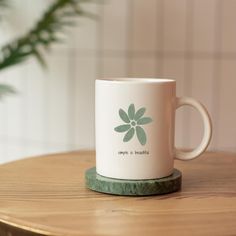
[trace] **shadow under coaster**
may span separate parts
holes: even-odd
[[[96,168],[95,167],[88,169],[85,173],[86,187],[94,191],[111,194],[115,195],[138,196],[158,195],[170,193],[177,191],[181,189],[182,175],[179,170],[175,169],[172,175],[163,178],[147,180],[126,180],[110,178],[102,176],[96,173]]]

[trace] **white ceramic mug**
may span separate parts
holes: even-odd
[[[95,112],[96,120],[96,169],[98,174],[107,177],[119,179],[134,179],[132,180],[162,178],[172,174],[174,167],[174,159],[189,160],[197,157],[205,151],[210,141],[212,130],[211,121],[208,113],[205,107],[200,103],[192,98],[186,97],[176,98],[176,81],[171,79],[131,78],[112,78],[106,79],[96,80]],[[204,129],[204,134],[200,145],[192,151],[181,151],[176,149],[174,145],[175,121],[175,110],[182,105],[189,105],[195,108],[199,112],[203,119]]]

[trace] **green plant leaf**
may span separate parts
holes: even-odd
[[[91,13],[86,11],[82,9],[82,2],[88,3],[92,0],[54,0],[39,20],[33,27],[30,31],[29,31],[22,37],[16,39],[8,43],[0,49],[0,70],[2,70],[23,62],[31,56],[35,56],[41,65],[45,66],[43,49],[49,50],[48,49],[51,45],[55,43],[59,43],[59,37],[65,29],[74,25],[74,18],[78,16],[83,17],[89,17],[94,19]],[[10,0],[0,0],[0,7],[5,5]],[[64,35],[66,34],[64,31]]]
[[[143,128],[139,126],[136,126],[136,134],[139,141],[141,145],[145,145],[146,143],[147,138],[146,140],[146,134]]]
[[[137,122],[138,125],[144,125],[149,123],[153,121],[152,120],[150,117],[142,117],[144,118],[140,118]]]
[[[129,124],[124,124],[126,125],[121,125],[114,128],[115,131],[120,132],[124,132],[131,128],[131,125]]]
[[[134,121],[135,119],[136,121],[143,116],[146,110],[147,109],[143,107],[139,109],[136,113],[134,117]]]
[[[123,139],[124,142],[129,142],[127,141],[131,140],[134,135],[135,131],[133,127],[130,129],[129,130],[125,135]]]
[[[41,54],[36,50],[34,50],[34,54],[37,59],[42,66],[42,67],[47,68],[46,62],[45,61]]]
[[[135,112],[135,108],[134,104],[131,104],[128,109],[128,115],[130,120],[133,120],[134,118]]]
[[[129,123],[130,122],[129,118],[127,114],[123,109],[119,109],[119,113],[120,117],[125,123]]]
[[[5,84],[0,84],[0,98],[4,97],[3,96],[16,93],[15,89],[9,85]]]

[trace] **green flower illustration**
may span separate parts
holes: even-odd
[[[141,145],[145,145],[147,140],[146,134],[144,130],[141,126],[149,123],[153,120],[149,117],[143,117],[144,114],[146,110],[147,109],[143,107],[139,109],[135,113],[135,108],[134,104],[131,104],[128,109],[128,113],[126,113],[123,109],[119,109],[119,115],[120,117],[125,123],[114,128],[115,131],[120,133],[122,132],[126,132],[126,133],[123,139],[123,142],[127,142],[131,140],[133,137],[135,133]]]

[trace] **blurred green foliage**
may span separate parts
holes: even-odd
[[[71,26],[75,25],[75,20],[78,16],[83,17],[95,17],[94,15],[82,9],[82,4],[90,2],[93,0],[55,0],[49,7],[38,22],[34,25],[32,29],[23,36],[12,41],[3,46],[0,50],[0,71],[5,69],[21,63],[25,61],[30,57],[35,57],[42,66],[47,66],[43,55],[43,50],[48,52],[52,44],[62,42],[61,37],[64,29]],[[13,93],[14,89],[9,86],[4,84],[0,84],[0,98],[6,94]],[[8,6],[8,1],[4,0],[0,0],[0,7],[4,7]]]

